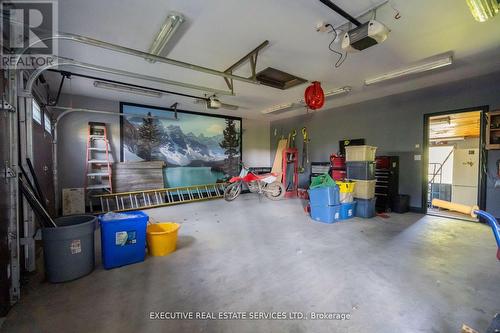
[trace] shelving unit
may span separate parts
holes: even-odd
[[[492,111],[487,114],[486,140],[486,149],[491,150],[500,149],[500,111]]]

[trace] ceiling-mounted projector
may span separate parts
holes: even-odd
[[[342,44],[342,49],[349,52],[353,52],[363,50],[374,45],[382,43],[387,37],[390,30],[383,24],[375,20],[371,20],[345,33],[343,37]]]
[[[212,96],[208,98],[207,103],[207,108],[210,109],[219,109],[222,105],[222,103],[214,96]]]

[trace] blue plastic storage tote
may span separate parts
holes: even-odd
[[[338,186],[331,186],[327,187],[320,187],[308,190],[309,194],[310,202],[311,206],[326,206],[339,205],[339,190]]]
[[[144,261],[146,248],[146,228],[149,218],[146,214],[141,211],[130,211],[132,212],[110,213],[99,216],[101,228],[101,237],[102,259],[103,265],[105,269],[109,269],[134,263]]]
[[[347,219],[352,218],[355,216],[356,208],[356,202],[352,202],[350,203],[345,203],[341,204],[340,209],[340,219],[343,220]]]
[[[325,223],[332,223],[340,220],[340,207],[339,205],[333,206],[328,206],[324,205],[320,206],[315,205],[315,206],[311,205],[311,218],[317,221]]]
[[[375,216],[376,216],[376,212],[375,208],[376,202],[376,198],[372,198],[374,199],[356,199],[357,204],[356,211],[356,217],[371,218]]]

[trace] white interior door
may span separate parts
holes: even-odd
[[[455,202],[468,205],[477,205],[478,203],[477,197],[478,189],[479,161],[479,148],[473,149],[455,149],[454,154],[453,172],[452,193],[452,201]]]

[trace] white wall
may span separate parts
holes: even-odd
[[[242,149],[243,151],[243,161],[247,167],[271,167],[270,154],[270,122],[259,120],[243,119]]]
[[[58,187],[56,195],[60,195],[61,188],[83,187],[84,183],[86,145],[88,125],[89,121],[103,122],[109,124],[107,130],[111,148],[111,154],[114,161],[119,161],[120,141],[120,137],[119,116],[87,113],[76,111],[63,117],[57,125],[57,164]],[[63,106],[94,109],[104,111],[110,111],[119,113],[119,102],[99,99],[93,99],[82,96],[75,96],[61,95],[59,106]]]

